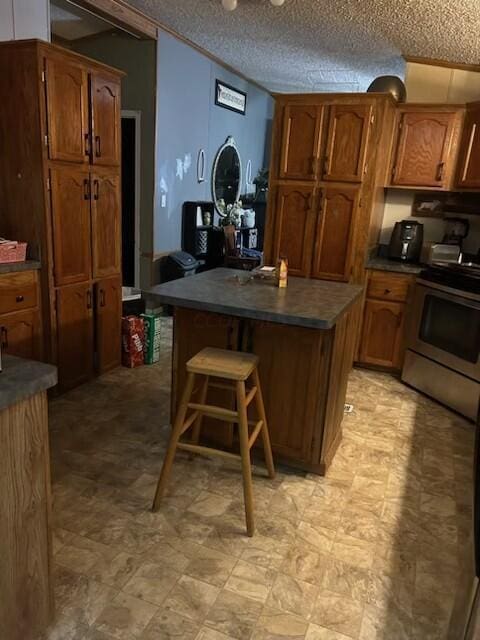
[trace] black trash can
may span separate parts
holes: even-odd
[[[182,251],[172,252],[167,258],[165,265],[165,280],[170,281],[189,276],[194,275],[200,263],[189,253]]]

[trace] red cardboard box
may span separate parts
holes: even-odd
[[[122,364],[127,367],[132,368],[142,365],[144,362],[144,323],[143,319],[136,316],[127,316],[122,319]]]

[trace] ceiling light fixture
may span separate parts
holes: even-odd
[[[238,0],[221,0],[222,5],[224,9],[228,11],[232,11],[236,9],[238,5]],[[282,6],[284,4],[285,0],[270,0],[271,5],[275,6],[276,7]]]

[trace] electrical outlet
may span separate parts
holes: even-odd
[[[162,194],[161,197],[161,207],[164,208],[166,207],[167,201],[166,194]]]

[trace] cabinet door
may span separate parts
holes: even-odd
[[[96,298],[96,339],[97,367],[99,372],[103,373],[120,365],[121,357],[121,326],[122,304],[122,290],[120,276],[103,279],[96,283],[95,300]]]
[[[57,327],[59,383],[63,389],[71,388],[86,381],[92,377],[94,372],[93,298],[91,283],[83,283],[56,289],[57,317]]]
[[[301,276],[310,276],[314,226],[314,187],[309,185],[282,185],[278,187],[276,198],[275,223],[273,246],[273,258],[275,263],[279,257],[288,257],[289,271],[292,275]]]
[[[330,108],[330,113],[328,137],[324,166],[324,180],[358,182],[362,181],[366,165],[366,160],[369,132],[372,116],[372,105],[335,105]]]
[[[460,149],[460,153],[458,167],[457,186],[467,188],[480,188],[480,104],[478,102],[467,106],[467,112],[464,125]]]
[[[40,315],[38,310],[31,310],[13,313],[0,316],[0,332],[2,344],[2,350],[8,354],[29,359],[40,359]]]
[[[445,188],[449,169],[448,163],[456,119],[456,113],[430,112],[404,112],[401,117],[399,138],[392,176],[392,185],[419,186]]]
[[[284,110],[283,123],[283,133],[280,163],[279,178],[285,178],[311,180],[316,178],[318,171],[320,138],[324,111],[324,107],[312,105],[287,105]]]
[[[92,248],[93,278],[99,278],[120,273],[121,267],[121,239],[120,216],[121,212],[120,175],[116,172],[105,174],[93,174],[92,179]]]
[[[343,186],[345,187],[327,187],[322,190],[319,207],[312,271],[313,277],[344,281],[348,281],[351,274],[355,236],[355,232],[359,195],[358,187]]]
[[[49,155],[50,159],[80,163],[88,162],[89,141],[88,114],[88,77],[86,71],[78,66],[72,65],[62,59],[50,59],[45,59]]]
[[[367,299],[364,310],[364,321],[360,347],[360,362],[395,369],[400,369],[402,364],[404,325],[404,313],[405,305],[401,303],[372,300]]]
[[[53,242],[54,260],[54,275],[56,285],[64,285],[88,280],[91,275],[90,202],[90,179],[88,171],[77,168],[58,167],[50,171]]]
[[[120,81],[111,77],[92,73],[91,77],[92,125],[93,139],[92,160],[93,164],[108,166],[118,166],[120,162],[120,114],[121,110],[120,95]]]

